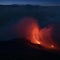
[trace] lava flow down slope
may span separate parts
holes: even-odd
[[[48,27],[41,28],[38,23],[38,20],[34,18],[30,17],[25,17],[23,18],[22,18],[20,22],[18,22],[16,29],[16,30],[20,37],[27,39],[30,43],[35,44],[37,44],[43,47],[43,48],[49,50],[47,49],[54,50],[60,50],[60,48],[57,46],[59,46],[55,41],[52,35],[53,35],[53,28],[54,30],[53,25],[48,25]]]

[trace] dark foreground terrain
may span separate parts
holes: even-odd
[[[58,52],[51,52],[43,50],[39,50],[31,47],[29,46],[28,46],[27,42],[23,39],[13,39],[15,40],[5,41],[0,41],[0,53],[1,57],[0,55],[0,60],[3,59],[17,60],[21,60],[28,59],[29,60],[30,58],[30,60],[35,59],[39,60],[37,59],[44,60],[56,60],[54,59],[59,60],[60,58],[60,53]],[[38,45],[37,44],[37,46],[38,46]],[[41,48],[42,48],[42,47],[41,46]]]

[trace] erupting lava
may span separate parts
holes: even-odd
[[[47,27],[43,28],[43,29],[39,27],[37,20],[33,18],[28,18],[30,17],[26,18],[23,18],[18,24],[18,25],[17,29],[20,36],[21,37],[26,39],[30,42],[34,44],[37,44],[43,46],[44,48],[51,49],[58,49],[57,45],[56,44],[53,40],[52,35],[52,30],[53,32],[52,28],[53,30],[52,26],[48,26],[48,29]]]

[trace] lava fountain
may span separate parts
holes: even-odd
[[[18,24],[17,31],[18,29],[18,33],[21,38],[24,38],[30,41],[31,43],[36,44],[40,44],[39,39],[39,30],[40,32],[38,24],[36,19],[32,18],[28,18],[30,17],[26,18],[21,19],[21,20]]]
[[[53,39],[52,35],[53,29],[53,27],[52,26],[48,26],[48,29],[47,27],[43,28],[41,28],[38,24],[37,20],[33,18],[29,17],[26,17],[22,19],[21,20],[18,24],[17,27],[17,31],[20,37],[27,39],[30,43],[37,44],[44,47],[46,49],[52,49],[53,51],[53,49],[57,50],[58,48],[58,47],[54,40]]]

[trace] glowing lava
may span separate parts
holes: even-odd
[[[46,48],[55,49],[56,49],[56,45],[54,41],[53,42],[53,37],[52,36],[53,30],[51,26],[50,25],[47,29],[46,27],[41,30],[40,33],[40,37],[42,44],[41,45]]]
[[[56,44],[53,40],[52,35],[53,27],[52,26],[48,26],[48,28],[46,27],[42,29],[43,28],[40,28],[36,19],[29,17],[28,17],[21,19],[21,20],[18,24],[18,25],[17,29],[20,36],[21,37],[26,39],[30,42],[34,44],[37,44],[43,46],[44,48],[51,49],[57,49],[57,45]]]

